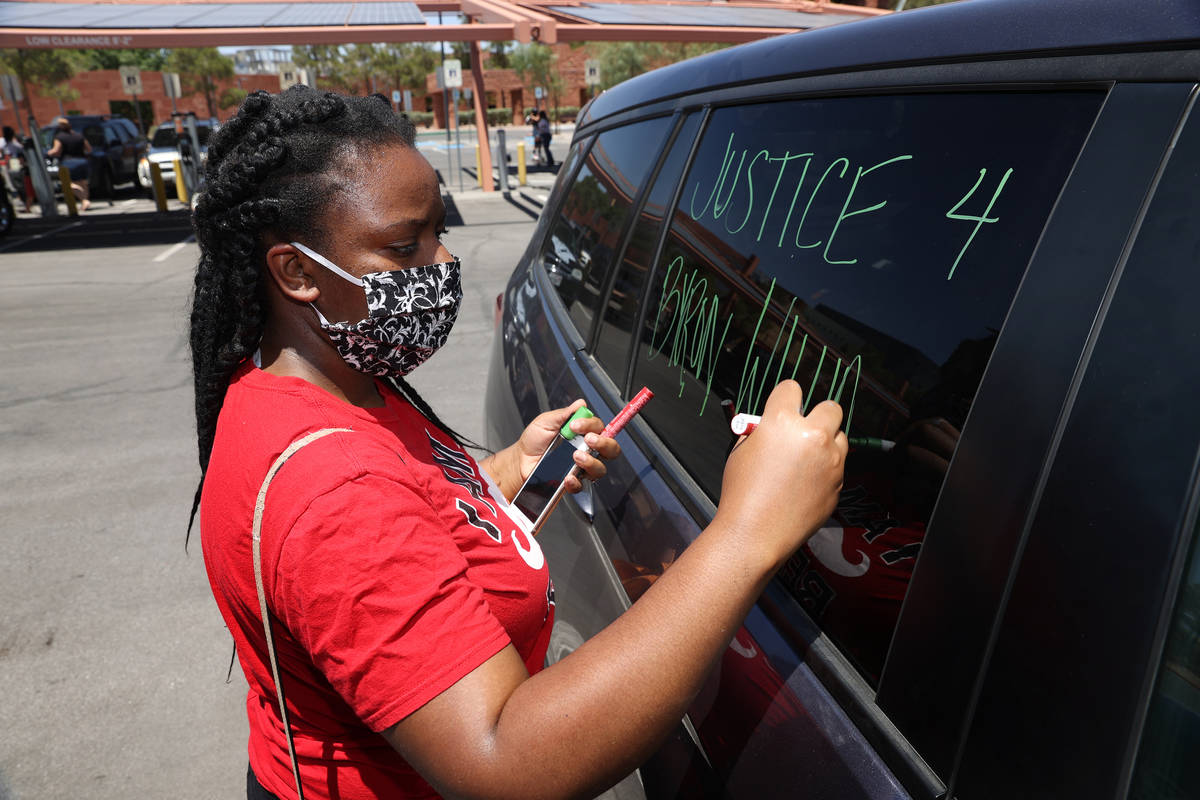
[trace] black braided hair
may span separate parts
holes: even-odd
[[[190,320],[190,341],[193,364],[200,478],[189,517],[188,536],[195,518],[214,440],[217,419],[233,372],[258,349],[266,320],[263,287],[264,233],[272,232],[285,241],[302,237],[320,246],[325,242],[324,212],[342,187],[338,167],[353,153],[386,145],[414,146],[415,128],[406,118],[397,116],[383,96],[347,97],[298,85],[274,96],[261,90],[247,96],[234,118],[215,132],[210,142],[205,172],[206,182],[193,211],[193,224],[200,250]],[[400,394],[459,444],[477,447],[444,424],[410,385],[400,379],[393,383]]]

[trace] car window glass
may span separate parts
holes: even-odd
[[[578,331],[586,339],[605,283],[613,267],[620,237],[638,191],[652,168],[672,120],[665,117],[601,133],[587,152],[544,245],[541,261]]]
[[[106,147],[106,136],[103,128],[99,125],[94,124],[84,127],[81,133],[86,141],[94,147]]]
[[[1195,757],[1200,751],[1200,536],[1196,536],[1185,572],[1167,638],[1142,740],[1130,796],[1131,800],[1181,800],[1200,797],[1200,761]]]
[[[123,141],[118,130],[118,126],[107,126],[103,128],[106,141],[109,145],[119,145]]]
[[[607,302],[595,351],[596,360],[613,376],[618,386],[623,385],[633,331],[637,318],[638,307],[661,233],[666,210],[672,199],[703,115],[693,113],[681,125],[680,129],[634,225],[629,243],[622,255],[618,273]]]
[[[688,174],[653,278],[636,358],[634,386],[648,385],[657,395],[642,415],[707,494],[718,498],[725,456],[734,442],[722,403],[758,415],[775,382],[793,377],[804,389],[806,409],[826,398],[840,399],[852,447],[836,514],[779,573],[781,581],[869,680],[877,680],[903,596],[952,452],[1015,291],[1040,233],[1103,96],[1081,92],[923,95],[812,99],[714,110]]]
[[[173,127],[159,127],[154,133],[151,145],[157,148],[167,148],[176,146],[177,134]]]

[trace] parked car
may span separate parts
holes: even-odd
[[[580,397],[607,419],[644,385],[656,396],[619,437],[624,452],[602,480],[559,505],[540,537],[556,585],[557,621],[549,659],[559,659],[613,620],[675,560],[714,516],[725,457],[734,443],[728,412],[758,413],[778,379],[799,380],[808,403],[840,399],[851,444],[838,510],[779,573],[731,642],[674,738],[619,788],[624,796],[754,798],[1200,798],[1200,469],[1200,268],[1200,15],[1187,0],[1165,0],[1151,9],[1119,0],[969,0],[759,41],[646,73],[600,95],[585,109],[532,241],[505,288],[486,394],[488,441],[510,443],[537,413]]]
[[[140,182],[137,165],[148,149],[148,142],[132,121],[118,115],[67,115],[73,130],[80,132],[91,146],[89,183],[92,194],[98,197],[111,197],[113,186],[133,181],[143,188],[147,185]],[[41,128],[44,146],[50,148],[56,129],[52,124]]]
[[[164,183],[173,183],[175,179],[174,161],[181,157],[178,143],[179,137],[174,120],[168,120],[159,125],[155,130],[150,141],[148,154],[138,162],[139,183],[147,187],[151,185],[150,164],[155,162],[159,165]],[[206,160],[208,142],[211,135],[218,127],[213,121],[196,119],[197,138],[200,146],[200,157],[201,165]]]

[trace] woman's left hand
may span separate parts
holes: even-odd
[[[533,471],[547,448],[553,445],[558,432],[576,410],[584,405],[584,400],[577,400],[569,406],[544,412],[532,420],[515,444],[488,460],[492,463],[486,465],[507,499],[511,501],[520,487]],[[620,454],[620,446],[614,439],[603,436],[604,423],[595,417],[572,420],[570,429],[582,436],[589,449],[598,454],[599,458],[586,451],[576,451],[573,456],[576,464],[580,466],[587,478],[598,481],[607,471],[604,461],[617,458]],[[573,474],[565,480],[566,491],[576,493],[582,489],[582,482]]]

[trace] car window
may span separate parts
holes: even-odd
[[[629,243],[622,255],[618,273],[607,303],[594,353],[597,360],[615,380],[618,386],[623,385],[628,362],[629,350],[638,314],[638,307],[661,234],[666,211],[672,200],[681,177],[691,145],[695,139],[703,115],[696,113],[689,116],[682,124],[676,138],[676,144],[670,151],[636,220]]]
[[[174,147],[177,140],[177,134],[173,127],[159,127],[155,132],[151,144],[154,147]]]
[[[151,142],[151,146],[160,148],[167,147],[176,147],[177,134],[173,126],[163,126],[156,129]],[[213,131],[212,125],[197,125],[196,129],[198,141],[202,147],[206,146]]]
[[[103,127],[106,141],[109,145],[119,145],[122,143],[123,139],[119,131],[119,126],[113,125]]]
[[[1185,572],[1165,645],[1159,672],[1144,731],[1130,795],[1131,800],[1183,800],[1200,797],[1200,763],[1195,756],[1200,750],[1200,536],[1196,536]]]
[[[94,147],[98,147],[102,148],[106,146],[106,135],[104,130],[100,124],[91,124],[84,127],[81,132],[86,141]]]
[[[656,160],[672,120],[665,117],[601,133],[587,152],[543,247],[541,261],[579,333],[587,338],[604,287],[613,267],[621,236],[636,196]]]
[[[642,415],[711,499],[718,499],[724,460],[734,441],[723,403],[739,412],[759,414],[774,383],[792,377],[804,388],[806,410],[825,398],[840,399],[852,447],[836,514],[779,573],[780,580],[868,679],[877,680],[905,590],[953,450],[1004,318],[1046,219],[1102,100],[1102,93],[1013,93],[814,98],[723,108],[713,111],[687,176],[651,284],[635,358],[633,385],[654,389],[657,398]]]

